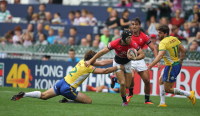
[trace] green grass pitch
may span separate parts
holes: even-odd
[[[160,99],[159,96],[151,96],[151,100],[156,104],[152,105],[147,105],[143,104],[144,102],[144,96],[140,95],[134,95],[134,96],[128,106],[122,108],[122,102],[120,94],[105,93],[85,92],[93,101],[92,104],[88,104],[62,103],[57,102],[64,97],[60,96],[47,100],[42,100],[34,98],[24,98],[17,101],[10,101],[11,97],[21,91],[29,92],[30,91],[35,91],[35,89],[26,89],[7,87],[0,87],[0,116],[65,116],[121,116],[173,116],[177,115],[182,116],[200,116],[200,99],[197,99],[196,105],[194,107],[191,102],[187,103],[188,99],[184,98],[166,97],[166,102],[169,107],[163,108],[157,107]]]

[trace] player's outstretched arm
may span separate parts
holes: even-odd
[[[95,66],[103,66],[108,65],[112,63],[113,63],[113,59],[108,59],[106,60],[97,61],[92,65]]]
[[[167,51],[159,51],[159,52],[155,59],[154,60],[148,67],[149,70],[160,61],[166,52]]]
[[[181,44],[179,45],[180,55],[180,63],[182,64],[183,61],[186,55],[186,51],[183,45]]]
[[[115,71],[120,70],[124,71],[124,66],[122,65],[119,66],[111,67],[104,69],[100,68],[96,68],[93,73],[94,74],[107,74]]]
[[[85,62],[85,64],[88,68],[89,65],[91,65],[91,63],[95,61],[97,59],[110,51],[106,46],[105,48],[100,51],[96,54],[88,61]]]
[[[155,59],[158,54],[158,52],[156,48],[153,44],[152,42],[148,44],[148,46],[152,51],[154,53],[154,57]],[[159,61],[157,64],[159,70],[161,67]]]

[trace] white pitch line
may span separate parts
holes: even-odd
[[[3,92],[8,93],[17,93],[17,91],[0,91],[0,92],[5,93]]]

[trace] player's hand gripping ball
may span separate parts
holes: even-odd
[[[136,49],[132,48],[130,48],[129,51],[129,55],[130,55],[135,58],[136,58],[138,54]]]

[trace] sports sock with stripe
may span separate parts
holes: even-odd
[[[174,88],[174,94],[179,95],[183,95],[189,97],[190,96],[190,92],[186,91],[176,88]]]

